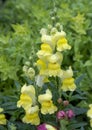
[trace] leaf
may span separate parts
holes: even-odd
[[[69,129],[72,128],[70,129],[79,128],[86,126],[88,124],[85,122],[77,123],[79,122],[76,123],[69,126]]]
[[[71,101],[79,99],[87,99],[87,97],[82,96],[78,94],[77,94],[73,96],[69,99]]]
[[[72,108],[76,116],[82,114],[86,114],[87,110],[86,108],[74,107]]]

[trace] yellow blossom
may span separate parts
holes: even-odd
[[[38,100],[41,104],[41,113],[44,114],[49,114],[47,113],[51,114],[55,112],[56,110],[57,112],[57,108],[53,103],[51,99],[52,99],[52,94],[49,89],[47,89],[45,94],[42,94],[38,96]]]
[[[34,86],[32,85],[28,85],[28,87],[25,83],[24,85],[21,89],[21,93],[26,94],[30,96],[32,100],[32,103],[35,104],[36,103],[35,90]]]
[[[58,76],[62,75],[62,71],[60,67],[60,64],[56,63],[48,63],[48,76],[55,76],[53,77]]]
[[[39,74],[40,72],[40,75],[44,75],[47,74],[47,66],[45,62],[43,60],[39,59],[38,61],[37,59],[37,64],[39,70],[40,70]]]
[[[37,75],[35,78],[36,82],[36,86],[37,85],[40,87],[42,87],[44,83],[49,82],[49,80],[47,76],[41,75]]]
[[[66,36],[66,33],[64,31],[58,32],[58,31],[53,35],[52,39],[54,43],[55,41],[55,43],[60,39]]]
[[[46,34],[42,34],[41,41],[44,43],[46,43],[50,45],[52,44],[52,37],[51,36]]]
[[[0,125],[6,125],[6,119],[4,114],[0,114]]]
[[[40,121],[39,114],[38,116],[39,108],[36,106],[32,107],[31,106],[30,113],[26,113],[23,119],[22,119],[24,123],[31,123],[33,125],[39,125]]]
[[[46,129],[49,130],[55,130],[57,129],[52,126],[48,124],[46,124]]]
[[[92,104],[89,105],[90,108],[87,113],[87,116],[91,118],[92,118]]]
[[[56,52],[56,53],[48,57],[48,61],[51,63],[56,63],[56,62],[60,64],[61,63],[63,59],[63,55],[59,52]]]
[[[29,110],[32,105],[32,98],[28,95],[23,93],[22,95],[21,93],[20,99],[17,103],[17,107],[23,107],[27,112]]]
[[[67,49],[71,49],[71,47],[72,46],[68,45],[66,38],[62,37],[64,38],[59,39],[57,42],[57,50],[59,51],[63,51]]]
[[[0,108],[0,113],[3,112],[3,108]]]
[[[67,78],[71,78],[73,75],[73,71],[71,67],[71,65],[68,70],[64,71],[66,70],[63,70],[63,74],[61,78],[63,79]]]
[[[30,97],[31,95],[30,94],[36,95],[35,94],[35,89],[33,85],[28,85],[28,87],[25,83],[24,85],[21,89],[21,93],[28,94]]]
[[[0,108],[0,125],[6,125],[7,119],[6,121],[5,115],[1,112],[3,112],[3,108]]]
[[[50,56],[52,53],[52,49],[50,45],[46,43],[43,43],[41,46],[41,51],[40,49],[37,53],[37,56],[42,59],[46,58],[46,56]]]
[[[76,88],[76,86],[74,82],[74,78],[67,78],[62,81],[62,85],[61,89],[64,91],[74,91]]]

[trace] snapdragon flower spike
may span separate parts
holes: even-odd
[[[65,112],[67,113],[66,114],[68,118],[69,119],[73,118],[75,115],[73,111],[74,110],[69,110]]]
[[[58,111],[57,115],[57,119],[60,119],[58,120],[63,119],[66,117],[66,113],[63,111]]]

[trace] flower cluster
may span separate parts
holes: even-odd
[[[30,123],[37,126],[38,125],[37,129],[40,130],[55,130],[57,129],[49,124],[48,124],[41,121],[41,115],[52,114],[53,114],[58,111],[57,117],[58,119],[62,117],[62,114],[68,118],[70,119],[70,118],[74,116],[73,112],[70,110],[66,112],[60,111],[59,111],[61,108],[59,109],[57,104],[61,101],[59,100],[56,105],[56,103],[54,101],[52,90],[50,90],[50,86],[45,89],[44,94],[43,91],[40,91],[43,86],[45,83],[46,82],[54,82],[49,80],[52,78],[55,81],[57,77],[60,82],[56,84],[57,94],[62,93],[62,91],[73,91],[77,88],[76,87],[73,76],[73,71],[71,67],[71,65],[67,70],[63,70],[62,67],[63,57],[64,59],[63,52],[72,48],[68,43],[68,42],[66,38],[66,34],[61,27],[61,24],[60,27],[54,27],[46,29],[41,29],[41,41],[42,43],[40,49],[37,53],[38,59],[36,62],[36,66],[38,70],[38,73],[33,71],[32,67],[30,70],[29,63],[28,63],[24,66],[23,70],[28,77],[34,80],[32,85],[27,85],[25,84],[21,89],[21,93],[19,101],[17,103],[17,107],[22,107],[25,111],[25,115],[22,120],[23,120],[24,123]],[[68,102],[64,102],[64,106],[67,106]],[[59,97],[61,98],[60,94]]]
[[[25,85],[21,88],[21,92],[20,99],[17,103],[17,107],[23,107],[25,111],[26,114],[25,115],[23,119],[23,122],[28,123],[30,123],[34,125],[38,125],[40,124],[39,111],[39,106],[37,104],[36,94],[35,91],[35,87],[31,85],[27,86]],[[45,94],[40,94],[38,97],[38,101],[41,105],[41,113],[45,115],[46,114],[53,114],[56,110],[57,112],[57,108],[53,103],[52,98],[52,94],[50,90],[48,89],[47,89]]]
[[[62,110],[63,111],[58,111],[57,115],[57,119],[60,119],[58,120],[63,119],[65,118],[70,119],[76,115],[74,114],[73,110],[69,109],[71,110],[67,110],[66,112]]]
[[[90,108],[87,113],[87,115],[90,119],[90,125],[92,128],[92,104],[89,105]]]
[[[0,125],[6,125],[7,120],[6,119],[4,114],[3,113],[3,108],[0,108]]]
[[[39,58],[36,63],[39,70],[39,74],[37,78],[37,84],[38,86],[42,86],[44,83],[44,82],[48,81],[49,83],[48,77],[56,77],[56,76],[60,78],[62,82],[61,87],[62,90],[65,91],[74,91],[76,89],[76,85],[75,85],[73,76],[73,72],[71,67],[68,68],[70,69],[64,70],[62,68],[63,55],[63,51],[64,51],[68,49],[71,49],[71,47],[68,43],[67,39],[66,38],[66,34],[61,27],[61,26],[59,27],[58,25],[58,28],[53,27],[47,30],[48,29],[43,28],[41,31],[41,42],[42,40],[41,48],[37,53],[38,58]]]

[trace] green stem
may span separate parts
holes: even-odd
[[[67,130],[66,126],[68,123],[68,121],[64,120],[60,120],[60,130]]]

